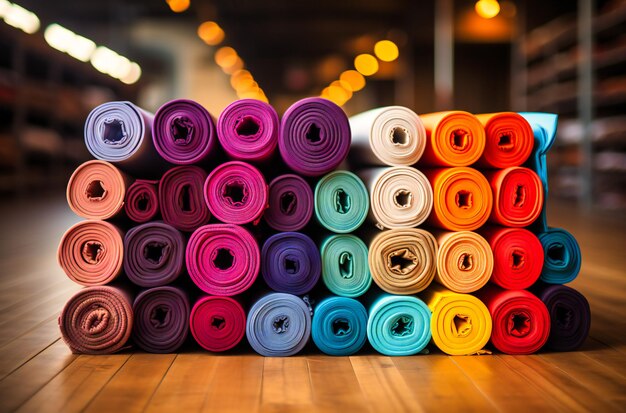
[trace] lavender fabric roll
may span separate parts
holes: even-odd
[[[279,118],[274,108],[267,103],[254,99],[241,99],[232,103],[220,114],[217,125],[218,137],[222,147],[230,157],[240,160],[251,161],[260,161],[269,158],[276,148],[278,138]]]
[[[319,251],[316,245],[307,235],[296,232],[284,232],[273,235],[265,241],[261,253],[261,271],[268,286],[276,291],[299,295],[307,293],[315,286],[321,275],[321,259]]]
[[[271,181],[269,188],[268,207],[264,214],[264,219],[270,227],[278,231],[297,231],[306,226],[312,217],[314,200],[313,191],[307,182],[302,178],[293,174],[280,175]]]
[[[351,133],[348,118],[340,107],[328,100],[321,98],[312,97],[300,100],[287,109],[282,119],[278,140],[279,150],[284,161],[291,169],[303,175],[310,176],[319,176],[329,172],[334,169],[345,160],[349,150],[351,139]]]
[[[174,164],[185,165],[197,163],[207,159],[212,154],[216,140],[216,131],[213,119],[207,110],[197,102],[185,99],[178,99],[167,102],[158,109],[154,117],[153,128],[153,141],[156,149],[163,159]]]
[[[189,300],[185,291],[179,288],[170,286],[164,286],[146,290],[140,293],[136,298],[133,305],[134,320],[133,331],[133,340],[139,347],[148,352],[155,353],[171,353],[175,351],[183,344],[187,337],[189,329],[189,321],[190,307]]]
[[[158,192],[160,210],[164,221],[169,224],[182,231],[190,232],[207,223],[211,216],[210,212],[203,198],[203,186],[207,176],[204,170],[196,166],[179,166],[171,169],[163,175],[159,183]]]

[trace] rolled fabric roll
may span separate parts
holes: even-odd
[[[525,290],[504,290],[494,285],[489,285],[476,294],[487,307],[493,320],[493,328],[491,338],[492,344],[501,352],[514,355],[531,354],[536,352],[547,342],[550,332],[550,317],[547,309],[543,302],[531,293]]]
[[[346,235],[345,234],[328,236],[322,243],[320,247],[320,251],[322,266],[322,275],[323,281],[327,288],[336,295],[348,297],[357,297],[363,295],[370,287],[372,280],[368,263],[368,249],[364,242],[359,238],[353,235]]]
[[[420,225],[428,218],[433,206],[433,190],[425,175],[413,167],[392,167],[390,168],[377,168],[360,170],[359,174],[369,189],[371,209],[371,218],[379,229],[414,227]]]
[[[533,223],[540,215],[543,207],[543,186],[537,174],[530,169],[522,167],[512,167],[496,171],[487,172],[485,176],[488,180],[493,192],[493,207],[489,218],[491,222],[510,227],[526,227]]]
[[[259,161],[267,159],[271,156],[276,148],[278,140],[279,118],[274,108],[267,103],[254,99],[242,99],[233,102],[224,109],[219,117],[217,127],[219,141],[226,152],[231,158],[247,161]]]
[[[302,178],[293,174],[278,175],[269,185],[268,203],[268,207],[265,211],[263,216],[268,225],[273,229],[280,231],[297,231],[306,226],[312,217],[314,206],[314,197],[313,192],[309,184]]]
[[[324,353],[335,356],[348,356],[354,354],[360,350],[366,342],[368,314],[364,306],[358,301],[351,298],[330,296],[320,301],[315,308],[312,323],[311,335],[316,346]]]
[[[461,231],[457,232],[438,232],[434,233],[438,246],[436,264],[437,271],[435,277],[437,282],[457,293],[468,293],[476,291],[486,285],[492,275],[494,264],[494,257],[489,243],[479,234],[469,231]]]
[[[435,276],[436,268],[437,244],[433,235],[423,229],[408,228],[404,229],[394,229],[382,232],[375,236],[370,243],[368,259],[370,269],[373,280],[380,288],[389,293],[406,295],[418,293],[430,285]]]
[[[404,356],[416,354],[423,350],[431,339],[431,313],[425,303],[416,297],[408,296],[396,296],[383,294],[369,307],[369,316],[367,326],[367,337],[373,348],[380,353],[389,356]]]
[[[417,163],[423,154],[426,144],[426,131],[420,117],[410,109],[400,106],[389,106],[369,110],[353,116],[349,118],[352,135],[351,152],[357,162],[365,162],[371,165],[409,166]]]
[[[190,307],[187,293],[180,288],[169,286],[161,286],[142,291],[135,299],[133,306],[133,310],[135,322],[133,328],[133,341],[144,350],[151,353],[172,353],[182,346],[188,335]]]
[[[428,170],[424,172],[431,184],[434,194],[434,203],[432,212],[427,222],[432,225],[453,231],[474,230],[484,225],[489,218],[493,203],[493,195],[488,181],[480,172],[472,168],[463,167],[448,168]]]
[[[257,224],[267,206],[268,198],[268,187],[262,174],[258,169],[247,163],[238,161],[231,161],[220,165],[211,172],[206,180],[204,187],[204,199],[214,217],[225,223],[242,225],[252,222]]]
[[[561,285],[553,285],[541,284],[535,291],[538,297],[546,306],[550,315],[551,324],[549,337],[546,346],[551,349],[557,351],[572,351],[581,347],[585,341],[589,334],[591,319],[590,307],[588,301],[581,293],[570,287]]]
[[[246,328],[246,315],[240,303],[231,297],[209,296],[203,296],[195,304],[191,312],[190,321],[191,333],[198,344],[203,348],[209,351],[216,352],[221,352],[226,351],[234,347],[240,343],[245,334]]]
[[[123,209],[126,189],[130,182],[129,178],[110,163],[98,160],[91,160],[80,165],[73,173],[68,182],[66,193],[68,203],[71,209],[79,216],[89,219],[108,219],[118,214]]]
[[[125,210],[128,217],[135,222],[142,223],[155,219],[159,212],[159,204],[157,188],[159,181],[137,179],[128,188],[126,192]]]
[[[65,273],[72,281],[85,286],[95,286],[107,284],[116,278],[121,273],[124,253],[122,233],[117,227],[105,221],[87,220],[75,224],[66,231],[60,242],[57,255],[59,264]]]
[[[203,197],[203,186],[207,177],[206,172],[202,169],[196,166],[178,166],[171,169],[163,175],[159,183],[158,193],[160,210],[164,221],[169,224],[182,231],[190,232],[207,223],[211,216],[210,212]]]
[[[278,139],[279,151],[285,163],[293,170],[303,175],[310,176],[319,176],[327,173],[338,167],[346,158],[350,147],[351,137],[350,126],[346,115],[341,108],[332,102],[322,98],[313,97],[300,100],[289,107],[282,118]]]
[[[320,254],[316,245],[306,234],[295,232],[283,232],[271,236],[264,243],[261,252],[261,270],[264,279],[271,290],[299,295],[307,293],[316,285],[321,273],[321,261]]]
[[[270,357],[291,356],[301,351],[308,342],[311,331],[311,310],[303,300],[294,295],[282,293],[270,293],[261,298],[253,304],[248,314],[246,326],[246,336],[253,349],[258,353],[264,356]]]
[[[111,286],[96,286],[85,288],[79,291],[69,299],[62,310],[58,322],[63,339],[73,353],[82,354],[112,354],[122,349],[130,338],[133,325],[132,299],[129,293],[122,289]]]
[[[517,113],[513,112],[498,112],[500,113],[481,114],[475,115],[484,127],[486,136],[486,142],[484,151],[477,164],[482,167],[491,168],[504,168],[523,165],[531,154],[533,149],[534,139],[532,128],[526,119]]]
[[[527,289],[537,281],[541,273],[544,260],[544,252],[540,241],[533,233],[525,229],[517,228],[491,227],[480,232],[490,244],[493,253],[494,261],[493,271],[490,281],[506,289]]]
[[[198,229],[191,236],[187,245],[186,254],[186,260],[187,270],[192,280],[200,289],[209,294],[215,295],[230,296],[244,292],[252,285],[258,276],[260,265],[260,255],[257,242],[249,231],[242,227],[230,224],[209,224]]]
[[[369,209],[369,198],[367,189],[359,177],[351,172],[342,170],[330,172],[320,179],[315,187],[315,211],[318,222],[329,230],[338,233],[350,233],[360,227],[367,217]]]
[[[545,232],[538,234],[539,241],[541,242],[544,252],[544,261],[540,279],[549,284],[565,284],[571,282],[578,276],[581,266],[581,251],[578,243],[572,234],[562,229],[554,228],[550,228]]]
[[[163,222],[149,222],[130,229],[124,237],[124,270],[126,275],[134,284],[144,287],[154,287],[166,285],[177,279],[182,271],[185,258],[185,240],[183,236],[177,229]]]
[[[420,295],[432,312],[431,329],[433,341],[440,350],[449,355],[468,355],[481,352],[490,339],[492,328],[492,320],[488,309],[479,299],[471,295],[455,293],[442,286],[437,285],[430,288]]]
[[[186,99],[176,99],[163,104],[154,115],[153,130],[153,141],[156,149],[162,158],[173,164],[186,165],[197,163],[206,160],[214,150],[217,138],[213,118],[203,106],[194,101]]]
[[[468,166],[479,160],[485,148],[486,137],[484,128],[480,121],[472,114],[462,111],[446,111],[419,115],[425,127],[427,135],[427,141],[424,153],[420,161],[421,165],[455,167]]]

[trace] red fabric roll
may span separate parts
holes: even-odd
[[[493,193],[493,205],[489,221],[505,226],[514,227],[525,227],[533,223],[540,215],[543,207],[544,195],[542,182],[534,171],[524,167],[511,167],[502,170],[485,172],[485,176],[489,182]]]
[[[163,175],[160,181],[158,189],[159,204],[162,216],[164,221],[181,231],[190,232],[207,223],[211,217],[210,212],[203,198],[203,188],[207,175],[204,170],[196,166],[179,166],[171,169]]]
[[[140,223],[147,222],[154,219],[159,212],[159,207],[157,191],[157,186],[160,181],[137,179],[126,191],[125,211],[129,218],[135,222]]]
[[[216,352],[220,352],[228,350],[237,345],[242,339],[245,333],[246,327],[246,315],[240,303],[231,297],[206,296],[199,299],[193,307],[190,317],[190,328],[193,336],[200,346],[209,351]]]

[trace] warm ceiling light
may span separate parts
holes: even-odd
[[[389,62],[393,61],[397,59],[399,55],[399,51],[397,45],[393,42],[389,40],[381,40],[375,44],[374,49],[375,55],[382,61]]]
[[[343,87],[336,85],[331,84],[328,89],[329,99],[337,104],[337,105],[342,106],[346,101],[350,99],[350,92],[346,91]]]
[[[340,76],[340,80],[347,83],[350,87],[350,89],[354,92],[361,90],[365,86],[366,82],[364,76],[356,70],[348,70],[343,72]]]
[[[495,0],[480,0],[475,3],[475,10],[479,16],[484,17],[482,18],[489,19],[495,17],[500,11],[500,7],[499,3]]]
[[[346,100],[351,99],[353,94],[350,88],[350,85],[343,81],[339,80],[335,81],[334,81],[330,84],[330,88],[334,87],[334,86],[342,88],[345,92],[346,98]]]
[[[243,82],[248,80],[253,81],[253,77],[249,71],[244,69],[245,70],[238,70],[232,73],[231,75],[230,82],[231,86],[235,89],[237,89],[239,85]]]
[[[377,59],[373,56],[369,54],[362,54],[355,57],[354,64],[357,71],[366,76],[370,76],[376,73],[379,67]]]
[[[137,82],[141,76],[142,72],[140,66],[136,63],[132,62],[131,65],[130,69],[126,75],[120,79],[123,83],[128,84],[133,84]]]
[[[329,99],[329,87],[327,87],[323,89],[320,95],[320,97],[327,99]]]
[[[167,3],[171,10],[176,13],[180,13],[183,12],[189,8],[190,4],[190,0],[166,0]]]
[[[233,63],[226,66],[222,66],[222,68],[223,72],[227,74],[231,74],[235,72],[243,69],[244,65],[244,63],[242,59],[238,56],[236,56],[236,59],[234,59]]]
[[[217,50],[214,57],[217,64],[222,68],[227,67],[233,66],[236,62],[238,58],[236,51],[231,47],[222,47]]]
[[[207,44],[213,46],[220,44],[223,40],[225,36],[223,29],[215,22],[211,21],[206,21],[199,26],[197,32],[199,37]]]
[[[20,29],[28,34],[34,34],[40,27],[40,21],[36,14],[16,4],[6,1],[0,4],[0,9],[5,22],[11,26]]]

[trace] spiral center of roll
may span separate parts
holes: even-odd
[[[469,145],[470,135],[466,130],[461,129],[457,129],[451,132],[450,141],[452,149],[459,152],[463,152],[467,149]]]
[[[285,215],[292,215],[296,211],[297,203],[297,198],[294,192],[290,191],[286,191],[280,195],[280,211]]]
[[[287,274],[294,274],[298,273],[299,269],[299,262],[296,258],[287,257],[284,261],[284,268]]]
[[[275,317],[272,323],[272,327],[273,331],[277,334],[281,334],[287,332],[289,328],[290,325],[290,321],[288,316],[284,315],[280,315]]]
[[[225,326],[225,318],[224,318],[220,316],[213,316],[211,319],[211,326],[216,329],[219,330],[223,329]]]
[[[497,145],[498,149],[504,152],[506,152],[510,151],[515,148],[514,147],[513,138],[513,134],[514,133],[506,131],[508,132],[502,132],[498,137],[498,141]]]
[[[335,336],[344,336],[350,334],[351,330],[351,326],[349,320],[342,318],[337,319],[333,320],[332,325],[332,331]]]
[[[184,212],[191,212],[191,185],[183,185],[181,188],[179,198],[179,205],[180,209]]]
[[[464,190],[459,190],[461,191],[458,191],[455,197],[455,202],[458,207],[462,209],[468,209],[472,208],[473,202],[473,197],[472,192]]]
[[[228,183],[225,185],[223,195],[224,197],[230,205],[235,206],[242,206],[245,202],[248,196],[248,191],[247,187],[244,182],[237,180]]]
[[[402,315],[396,319],[393,323],[391,327],[391,333],[393,336],[400,337],[406,336],[412,334],[414,330],[414,321],[412,316],[406,315]]]
[[[508,329],[511,335],[517,337],[523,337],[529,334],[530,330],[530,323],[531,319],[529,314],[525,312],[513,312],[510,317],[508,324]]]
[[[90,334],[97,334],[102,332],[107,328],[110,315],[106,309],[97,306],[90,310],[90,311],[83,323],[82,329]]]
[[[317,143],[321,141],[321,129],[315,123],[311,123],[308,128],[307,132],[305,136],[307,140],[311,143]]]
[[[511,265],[513,269],[519,269],[519,268],[524,266],[525,262],[525,255],[524,251],[520,250],[514,250],[511,255]]]
[[[245,137],[253,136],[259,133],[260,127],[258,120],[250,116],[243,116],[237,123],[235,127],[235,132],[236,130],[237,135]]]
[[[127,133],[125,125],[123,121],[119,119],[105,119],[103,124],[104,128],[103,133],[103,140],[105,144],[121,144],[127,138]]]
[[[393,273],[404,275],[408,274],[414,270],[417,265],[418,261],[417,256],[408,249],[404,248],[391,252],[388,256],[388,267]]]
[[[513,194],[513,203],[514,207],[520,208],[524,206],[526,195],[527,189],[526,191],[526,186],[522,184],[517,184],[515,188],[515,190]]]
[[[394,145],[401,146],[405,146],[409,143],[410,135],[409,131],[407,129],[400,127],[394,127],[391,132],[391,140]]]
[[[342,189],[337,189],[334,194],[335,204],[335,211],[341,214],[345,214],[349,212],[351,208],[351,198],[349,194]]]
[[[155,264],[159,264],[163,258],[165,250],[167,246],[166,244],[161,242],[154,241],[146,244],[144,248],[144,256],[146,260],[150,262]]]
[[[189,118],[184,116],[174,118],[172,122],[170,127],[171,135],[173,138],[175,144],[187,144],[193,135],[194,127],[193,122]]]
[[[453,319],[453,323],[452,326],[453,330],[453,334],[457,337],[467,337],[471,332],[472,328],[471,319],[468,315],[460,314],[456,314]]]
[[[568,329],[571,325],[574,317],[574,313],[571,308],[564,306],[560,304],[555,304],[555,313],[556,323],[558,327],[564,329]]]
[[[555,262],[559,264],[563,263],[565,260],[565,248],[563,244],[561,243],[555,243],[551,245],[550,245],[547,251],[548,258],[552,261]]]
[[[102,181],[98,180],[92,180],[87,186],[86,190],[86,194],[87,198],[91,201],[99,201],[103,199],[106,195],[107,191],[104,186]]]
[[[394,195],[394,202],[397,207],[402,208],[407,208],[411,207],[413,198],[413,196],[411,192],[407,190],[398,190]]]
[[[232,267],[234,260],[234,256],[230,249],[224,248],[219,248],[215,254],[213,261],[215,267],[221,270],[227,270]]]
[[[343,279],[349,279],[353,277],[353,257],[351,253],[347,252],[342,252],[339,257],[339,273]]]
[[[147,211],[150,204],[150,198],[145,194],[140,194],[136,199],[136,208],[140,211]]]
[[[160,305],[155,307],[152,311],[150,316],[150,320],[152,324],[155,328],[163,327],[169,324],[170,318],[171,316],[169,308],[164,306]]]
[[[459,270],[464,271],[470,271],[473,269],[474,261],[473,254],[463,253],[459,256],[458,265]]]
[[[96,241],[89,241],[84,243],[82,249],[82,256],[85,262],[89,264],[97,264],[101,260],[104,249],[101,243]]]

